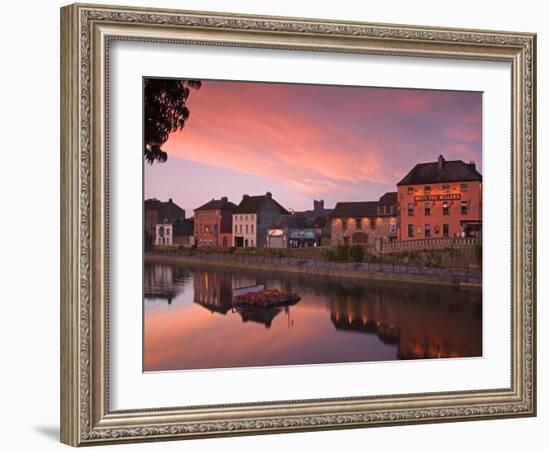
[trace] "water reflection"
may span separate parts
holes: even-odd
[[[266,365],[308,364],[334,362],[373,361],[400,359],[481,356],[481,291],[426,286],[379,284],[359,281],[263,272],[205,268],[177,265],[148,263],[145,267],[145,321],[144,362],[145,370],[165,370]],[[232,307],[233,289],[257,284],[285,291],[295,292],[303,298],[298,304],[282,308],[237,310]]]

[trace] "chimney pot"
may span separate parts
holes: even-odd
[[[267,198],[272,198],[272,193],[271,192],[267,192],[266,195]]]
[[[225,203],[228,201],[228,197],[225,196],[221,198],[222,202]]]
[[[169,203],[172,203],[173,202],[172,198],[169,198]]]
[[[439,155],[437,163],[438,163],[438,170],[442,170],[444,165],[445,160],[443,156],[441,155]]]

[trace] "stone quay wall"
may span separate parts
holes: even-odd
[[[226,253],[211,253],[168,251],[153,251],[145,253],[145,261],[156,262],[176,262],[204,266],[214,266],[258,270],[265,270],[292,273],[309,274],[333,277],[413,283],[448,285],[475,288],[481,288],[482,278],[482,272],[480,268],[462,267],[438,267],[418,265],[374,262],[333,262],[316,259],[306,259]]]

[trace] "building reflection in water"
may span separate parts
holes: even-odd
[[[384,287],[367,287],[340,291],[338,296],[331,296],[330,305],[332,323],[337,330],[376,334],[383,343],[397,345],[396,356],[400,359],[466,357],[482,356],[481,303],[469,297],[468,291],[456,289],[452,298],[440,298],[430,289],[412,287],[406,290]]]
[[[232,309],[232,292],[233,288],[231,278],[222,272],[211,272],[198,270],[193,272],[193,280],[194,294],[193,301],[199,305],[204,307],[213,313],[225,314]]]
[[[256,278],[243,275],[231,275],[221,271],[217,272],[200,270],[193,271],[193,280],[194,294],[193,301],[213,313],[226,314],[230,311],[238,313],[241,316],[242,322],[252,322],[264,325],[266,328],[270,328],[275,317],[284,310],[286,315],[289,316],[290,307],[280,308],[243,308],[233,309],[232,304],[233,290],[239,288],[251,286],[256,284]],[[282,289],[281,283],[270,283],[270,287],[276,287]],[[290,317],[288,322],[291,323]]]
[[[173,265],[146,264],[144,275],[146,300],[165,300],[166,309],[180,293],[187,289],[186,301],[213,313],[194,317],[204,321],[205,334],[195,334],[193,339],[213,339],[212,333],[231,333],[235,336],[248,336],[247,342],[254,330],[253,324],[262,325],[277,342],[278,352],[288,347],[289,354],[316,351],[307,342],[318,342],[331,355],[338,351],[337,342],[346,343],[341,352],[341,360],[363,360],[367,347],[373,345],[372,336],[376,336],[379,346],[386,348],[385,355],[390,351],[394,356],[384,359],[398,359],[470,357],[482,355],[482,309],[481,291],[444,287],[370,283],[363,281],[316,277],[304,275],[203,268]],[[265,309],[250,308],[237,310],[232,307],[233,289],[257,285],[262,283],[267,287],[296,293],[303,298],[298,304],[289,307]],[[247,343],[235,339],[227,343],[243,360],[245,366],[248,359],[246,351],[238,352],[239,346],[248,347]],[[303,346],[288,329],[294,326],[294,317],[299,317],[299,333],[305,340]],[[186,330],[185,317],[178,323],[182,333]],[[341,361],[337,355],[326,361]],[[218,323],[213,329],[208,323]],[[265,349],[257,348],[258,352],[265,353]],[[384,350],[378,349],[376,355]],[[249,346],[253,347],[253,338]]]
[[[191,272],[187,268],[179,266],[158,264],[146,264],[144,268],[144,298],[150,301],[160,300],[165,301],[170,305],[175,297],[176,297],[185,290],[185,280],[191,276]]]

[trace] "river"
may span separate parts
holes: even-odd
[[[449,287],[385,283],[236,269],[225,269],[173,263],[146,262],[144,269],[144,371],[151,371],[307,364],[383,361],[402,359],[465,357],[482,357],[482,311],[481,290]],[[259,284],[300,295],[301,300],[293,306],[268,309],[237,310],[232,307],[233,289]]]

